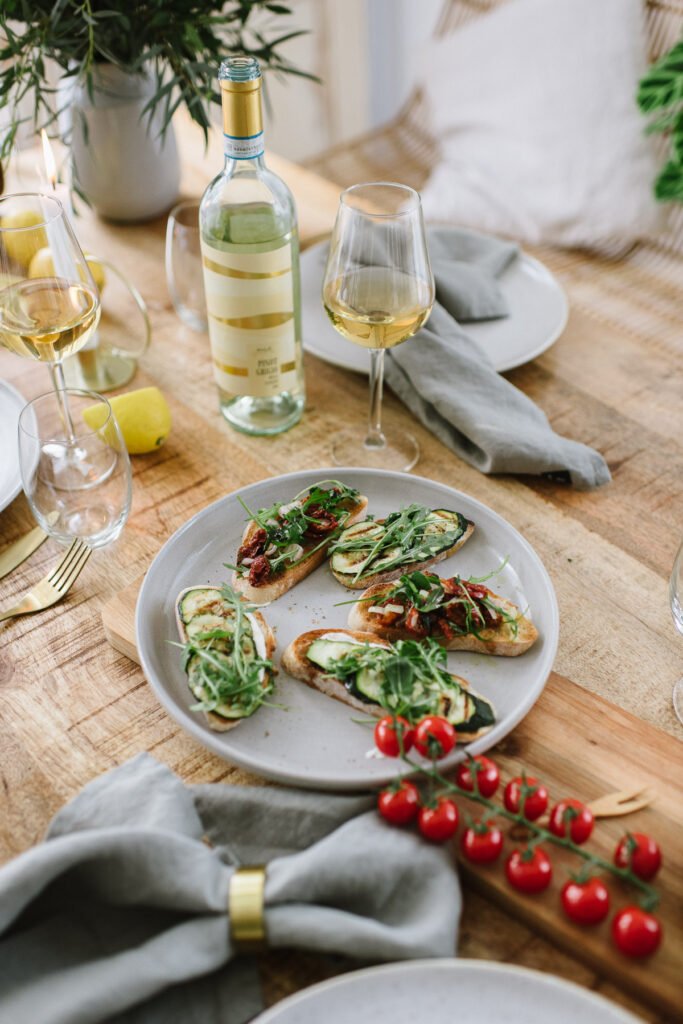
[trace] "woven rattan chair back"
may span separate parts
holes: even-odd
[[[398,116],[387,124],[353,140],[333,147],[306,163],[309,167],[343,187],[365,180],[399,180],[420,190],[439,157],[438,145],[429,130],[429,108],[421,91],[417,87]],[[646,25],[650,60],[655,61],[683,35],[683,0],[646,0]],[[446,35],[509,0],[447,0],[436,28],[437,37]],[[683,204],[671,204],[667,211],[666,227],[648,242],[648,247],[663,253],[683,254]],[[668,141],[660,136],[657,140],[661,164],[665,161]]]

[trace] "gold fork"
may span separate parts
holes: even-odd
[[[25,594],[21,601],[0,614],[0,622],[10,618],[43,610],[55,604],[65,596],[83,569],[91,553],[91,548],[80,540],[74,540],[57,566]]]
[[[588,807],[596,818],[613,817],[632,813],[649,805],[653,799],[646,787],[635,786],[630,789],[610,793],[587,804]]]

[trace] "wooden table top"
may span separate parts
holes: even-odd
[[[306,356],[307,406],[301,425],[275,439],[251,438],[233,432],[219,414],[206,337],[188,330],[175,315],[166,288],[163,257],[165,218],[137,226],[108,225],[87,212],[75,223],[82,245],[126,270],[148,302],[153,326],[153,341],[130,388],[158,384],[170,402],[175,426],[165,447],[150,455],[134,457],[134,507],[123,535],[111,548],[96,552],[66,603],[0,629],[0,862],[39,841],[50,817],[92,777],[147,749],[189,782],[244,781],[248,776],[208,753],[181,730],[159,705],[138,666],[108,646],[99,615],[109,599],[143,572],[167,537],[194,513],[231,490],[275,474],[329,463],[330,440],[342,421],[363,421],[366,414],[367,381]],[[558,343],[536,361],[507,375],[545,410],[558,431],[598,448],[607,458],[615,478],[610,486],[589,494],[533,478],[485,477],[455,457],[421,426],[410,421],[423,453],[415,471],[466,491],[506,517],[535,547],[552,576],[560,604],[561,636],[555,671],[671,735],[682,735],[671,707],[671,689],[683,666],[683,646],[672,628],[666,586],[683,525],[683,404],[680,400],[681,349],[674,345],[649,343],[577,308]],[[600,990],[652,1022],[664,1019],[475,893],[467,892],[459,953],[542,968]],[[337,210],[339,188],[273,155],[269,164],[288,181],[297,201],[303,243],[330,230]],[[269,1002],[341,969],[312,955],[271,953],[263,961]],[[178,126],[184,163],[183,194],[197,197],[220,166],[220,140],[214,139],[206,153],[199,133],[180,118]],[[0,351],[0,376],[30,398],[48,389],[47,370],[4,351]],[[57,556],[51,541],[0,584],[0,609],[40,577]],[[0,549],[29,530],[33,520],[23,495],[0,515]],[[390,393],[385,396],[385,421],[401,427],[409,415]]]

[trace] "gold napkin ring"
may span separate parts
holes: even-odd
[[[230,879],[228,898],[228,907],[232,942],[238,952],[252,952],[265,949],[267,944],[264,911],[265,866],[238,867]]]

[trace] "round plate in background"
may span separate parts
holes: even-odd
[[[202,744],[225,759],[265,777],[298,786],[346,790],[363,789],[388,783],[397,773],[397,762],[367,755],[373,747],[372,728],[357,724],[358,712],[279,672],[274,700],[287,708],[264,707],[226,734],[210,730],[202,714],[190,711],[193,699],[182,668],[175,620],[175,601],[180,591],[188,586],[214,585],[229,581],[231,574],[222,564],[234,562],[245,524],[245,513],[237,497],[253,510],[288,501],[307,485],[335,477],[369,497],[368,511],[378,518],[413,502],[460,511],[475,523],[474,535],[454,556],[437,564],[440,575],[483,576],[510,560],[489,585],[530,613],[540,633],[539,641],[522,657],[502,658],[463,652],[448,653],[448,670],[469,680],[473,688],[492,700],[499,718],[494,728],[467,748],[473,753],[484,751],[510,732],[538,699],[551,669],[557,648],[559,628],[557,603],[551,581],[537,554],[508,522],[478,501],[445,485],[424,478],[381,470],[325,468],[289,474],[251,485],[208,506],[177,531],[157,554],[145,578],[136,607],[137,644],[144,673],[159,699],[175,719]],[[264,608],[264,616],[277,635],[276,665],[289,641],[312,628],[345,628],[350,606],[334,607],[361,592],[345,590],[333,577],[326,563],[278,600]],[[445,768],[465,757],[462,745],[442,762]]]
[[[462,329],[487,352],[498,372],[506,372],[539,356],[557,340],[566,326],[568,315],[568,301],[565,293],[556,279],[544,264],[521,251],[497,280],[509,306],[509,316],[476,322],[463,322]],[[303,342],[307,351],[336,366],[368,374],[370,359],[369,351],[344,339],[332,326],[322,305],[322,283],[329,242],[325,240],[307,249],[301,256]]]
[[[26,400],[14,387],[0,380],[0,454],[0,511],[7,507],[21,492],[22,484],[19,461],[18,440],[18,420],[22,409],[26,404]]]
[[[257,1017],[253,1024],[346,1024],[415,1024],[422,1021],[431,1024],[573,1024],[581,1020],[595,1024],[640,1024],[638,1019],[615,1004],[575,984],[549,974],[512,965],[465,959],[437,959],[390,964],[358,971],[328,980],[292,995]]]

